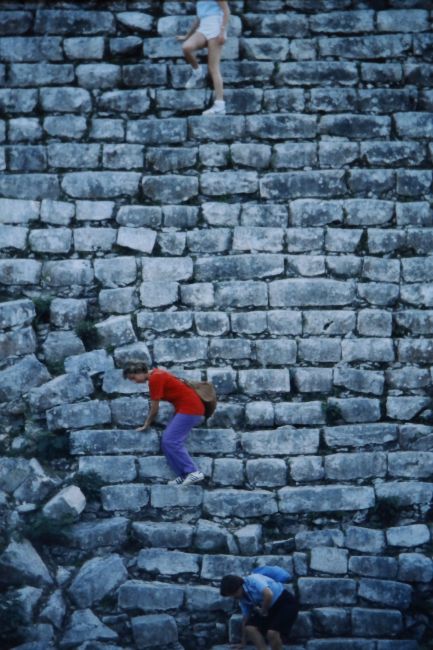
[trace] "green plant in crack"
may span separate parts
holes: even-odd
[[[36,325],[47,324],[50,322],[50,309],[52,300],[52,296],[40,296],[33,298],[36,313],[35,322]]]
[[[94,321],[84,320],[78,323],[75,329],[76,334],[80,337],[84,344],[87,350],[91,350],[99,346],[99,335]]]
[[[73,480],[74,485],[78,486],[86,497],[90,500],[97,500],[100,496],[100,490],[104,483],[100,476],[94,471],[85,472],[76,474]]]

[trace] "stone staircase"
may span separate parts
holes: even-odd
[[[131,0],[72,2],[6,1],[0,6],[0,299],[0,521],[5,532],[0,543],[0,646],[25,650],[64,649],[224,650],[239,639],[240,617],[233,603],[219,596],[219,581],[225,573],[245,574],[262,564],[279,564],[290,569],[302,609],[292,633],[291,650],[411,650],[431,648],[433,562],[431,558],[433,474],[432,366],[433,280],[432,156],[433,114],[432,8],[429,0],[230,0],[232,18],[222,63],[228,115],[209,118],[200,115],[212,100],[208,80],[192,92],[183,89],[189,74],[174,36],[191,23],[194,2]],[[206,476],[203,486],[175,488],[166,484],[171,476],[160,450],[159,435],[171,412],[165,405],[151,431],[137,432],[147,413],[146,388],[123,380],[121,369],[131,358],[162,366],[183,377],[213,381],[221,401],[207,427],[192,432],[188,445]]]

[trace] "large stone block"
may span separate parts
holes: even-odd
[[[10,366],[4,370],[0,371],[0,402],[12,401],[19,398],[31,389],[47,382],[51,377],[48,371],[44,365],[38,361],[34,355],[30,355]]]
[[[153,582],[149,583],[137,580],[130,580],[121,585],[119,592],[119,608],[127,610],[156,611],[173,610],[178,609],[183,604],[184,596],[184,587],[179,585],[171,585],[163,583]]]
[[[203,489],[199,486],[192,486],[187,490],[179,490],[177,486],[163,485],[151,486],[151,506],[155,508],[162,508],[167,509],[173,507],[180,507],[185,508],[198,507],[201,505],[203,498]]]
[[[363,479],[381,477],[385,476],[387,471],[387,457],[385,453],[381,452],[372,452],[368,453],[342,454],[329,455],[324,458],[326,478],[332,480],[348,481],[358,479]]]
[[[139,511],[149,503],[149,493],[145,486],[138,484],[122,484],[124,485],[106,486],[101,489],[101,499],[104,511]]]
[[[48,518],[54,520],[58,519],[61,523],[62,518],[77,518],[85,508],[86,504],[86,499],[84,495],[78,487],[74,485],[71,485],[64,488],[47,502],[42,509],[43,515]]]
[[[209,196],[220,196],[230,194],[254,194],[258,189],[258,177],[257,172],[241,171],[226,171],[224,172],[204,172],[200,178],[200,185],[202,193]]]
[[[20,585],[51,586],[53,582],[48,569],[32,545],[28,540],[24,539],[21,541],[11,541],[0,556],[0,582],[5,585]]]
[[[279,86],[291,85],[296,86],[302,85],[306,86],[327,85],[346,85],[351,86],[357,83],[358,77],[357,65],[350,63],[331,61],[303,61],[294,63],[281,63],[275,78],[275,83]]]
[[[71,428],[78,429],[88,426],[107,424],[111,422],[111,412],[108,403],[103,401],[94,400],[92,401],[84,402],[77,404],[66,404],[55,407],[47,411],[47,425],[50,430],[65,429]]]
[[[170,643],[177,643],[178,635],[176,620],[171,616],[163,614],[153,614],[155,615],[139,616],[131,618],[131,623],[133,636],[136,647],[140,650],[152,647],[157,643],[158,647]]]
[[[201,578],[209,580],[215,580],[220,579],[225,575],[229,574],[234,575],[248,575],[251,571],[255,563],[255,559],[229,555],[204,555],[203,558],[201,573]]]
[[[241,490],[226,490],[220,489],[205,493],[204,501],[203,505],[204,511],[211,515],[221,517],[241,516],[245,518],[262,516],[277,513],[277,507],[275,498],[271,492],[260,490],[249,491]]]
[[[393,424],[381,423],[382,424],[345,425],[334,427],[325,427],[324,434],[326,443],[330,448],[349,447],[362,447],[370,445],[382,445],[397,439],[397,426]]]
[[[316,454],[319,446],[319,429],[311,429],[297,430],[290,426],[283,426],[273,430],[266,431],[250,432],[241,434],[243,450],[249,454],[261,456],[264,455],[295,455]]]
[[[108,259],[95,260],[94,264],[96,277],[104,287],[111,287],[124,286],[132,283],[136,280],[137,272],[137,263],[134,257],[128,256],[130,257],[119,257]]]
[[[323,486],[319,487],[285,487],[278,491],[279,503],[279,510],[284,513],[342,511],[352,511],[368,509],[375,505],[375,499],[374,490],[369,487],[335,486]]]
[[[405,610],[410,606],[412,597],[412,587],[403,583],[387,580],[382,580],[366,578],[361,578],[359,585],[359,596],[364,599],[370,602],[379,604],[386,607],[394,607],[400,610]]]
[[[397,546],[404,547],[411,547],[420,546],[429,542],[430,540],[430,533],[428,527],[423,524],[413,524],[411,525],[394,527],[387,529],[386,534],[388,545],[393,547]]]
[[[127,580],[128,574],[123,561],[119,555],[114,554],[103,557],[97,557],[89,560],[83,564],[69,587],[68,592],[74,602],[79,608],[92,607],[95,603],[99,602],[105,597],[117,589],[118,586]]]
[[[427,556],[420,553],[401,553],[398,558],[398,562],[399,566],[398,571],[398,579],[407,582],[416,582],[427,583],[431,581],[433,577],[433,563],[430,557]]]
[[[356,574],[369,577],[388,579],[392,579],[396,577],[399,566],[397,558],[374,556],[352,556],[349,561],[349,571]]]
[[[5,359],[9,357],[21,356],[33,354],[36,350],[36,337],[33,329],[29,327],[8,331],[0,335],[0,359]]]
[[[331,547],[317,547],[312,549],[311,553],[310,566],[311,569],[322,573],[341,574],[346,574],[348,565],[348,550]]]
[[[184,202],[198,195],[198,180],[196,177],[176,175],[166,175],[164,176],[144,176],[142,182],[142,189],[144,196],[152,200],[164,203],[173,203],[175,204]]]
[[[297,172],[279,173],[268,174],[262,177],[260,184],[260,194],[263,199],[291,200],[308,197],[315,198],[334,198],[337,196],[344,196],[347,191],[343,173],[339,171],[295,171]]]
[[[73,9],[74,10],[62,9],[39,9],[36,16],[36,21],[34,27],[36,33],[49,34],[66,34],[78,30],[83,34],[88,34],[112,32],[115,24],[113,14],[108,11],[96,11]]]
[[[134,522],[132,526],[135,535],[138,540],[146,546],[160,548],[185,548],[189,549],[191,546],[194,528],[188,524],[178,523],[154,523]]]
[[[402,631],[403,625],[402,614],[396,610],[371,609],[357,608],[353,608],[352,613],[352,624],[353,634],[356,635],[371,637],[386,635],[387,636],[393,636],[398,634]]]
[[[125,543],[128,537],[128,530],[129,522],[127,518],[123,517],[114,517],[97,521],[86,521],[78,523],[72,526],[68,532],[68,540],[73,547],[88,551],[95,549],[106,547],[111,547],[115,548],[120,547]]]
[[[352,605],[356,603],[356,581],[350,579],[334,578],[300,578],[298,582],[301,603],[307,605],[316,605],[321,606],[334,605]]]
[[[261,370],[243,370],[239,371],[239,385],[243,392],[249,395],[259,395],[263,393],[290,393],[290,378],[288,370],[277,370],[263,369]]]
[[[66,402],[72,402],[81,398],[86,397],[93,393],[94,387],[89,377],[78,373],[70,373],[72,374],[61,375],[39,387],[31,390],[29,396],[29,403],[32,409],[41,411]]]
[[[41,263],[34,260],[16,259],[9,260],[0,260],[0,284],[11,285],[15,285],[38,284],[41,276]]]
[[[433,486],[431,483],[419,481],[391,481],[376,485],[375,489],[377,498],[386,502],[388,500],[399,507],[403,507],[418,504],[426,504],[430,502],[433,496]]]
[[[118,638],[118,634],[100,621],[98,617],[93,614],[92,610],[86,609],[74,611],[72,615],[68,626],[60,642],[60,647],[65,648],[72,648],[85,642],[100,641],[114,641]]]
[[[140,550],[137,559],[137,567],[147,573],[151,573],[168,576],[175,576],[187,574],[199,575],[201,557],[196,554],[177,551],[168,551],[165,549],[149,548]]]
[[[119,483],[133,481],[136,477],[137,473],[134,456],[86,456],[79,459],[78,469],[80,474],[95,473],[104,483]]]
[[[62,183],[63,190],[70,196],[74,198],[80,198],[103,199],[124,196],[136,196],[139,188],[140,174],[133,172],[117,172],[105,171],[89,172],[71,172],[64,175]]]
[[[92,284],[94,278],[92,265],[89,260],[84,260],[73,259],[69,260],[60,260],[53,262],[44,262],[42,269],[42,283],[47,286],[55,287],[59,287],[75,285],[84,286]]]
[[[323,305],[324,307],[341,305],[342,306],[350,304],[354,298],[354,287],[351,283],[332,280],[317,280],[292,279],[288,280],[275,280],[270,286],[270,303],[272,307],[313,306]]]

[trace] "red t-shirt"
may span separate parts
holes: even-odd
[[[176,413],[192,415],[204,415],[205,411],[203,403],[194,390],[186,385],[178,378],[166,371],[159,369],[154,369],[149,376],[149,387],[150,399],[157,401],[161,400],[170,402],[174,405]]]

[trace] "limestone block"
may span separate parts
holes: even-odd
[[[239,385],[242,391],[249,395],[259,395],[265,393],[290,393],[290,377],[287,370],[280,370],[262,369],[260,370],[243,370],[239,371]]]
[[[206,612],[218,610],[221,611],[228,611],[231,607],[229,599],[221,597],[218,589],[212,587],[202,586],[189,586],[187,585],[185,589],[186,602],[186,606],[189,611],[195,611]]]
[[[65,429],[71,428],[78,429],[88,426],[107,424],[111,422],[111,412],[108,403],[103,401],[93,400],[94,401],[83,402],[76,404],[64,404],[53,408],[47,411],[47,425],[50,430]]]
[[[391,499],[391,501],[399,507],[410,506],[416,504],[422,504],[429,503],[433,495],[433,488],[431,484],[427,482],[417,481],[391,481],[376,486],[375,488],[377,499],[385,501]]]
[[[74,245],[75,251],[83,252],[104,251],[111,251],[116,241],[116,230],[112,228],[106,228],[100,227],[98,228],[86,227],[74,229]]]
[[[125,195],[130,196],[135,196],[138,191],[140,174],[133,172],[122,172],[102,171],[94,172],[88,171],[86,172],[74,172],[66,173],[63,178],[62,185],[63,190],[73,198],[106,199]]]
[[[351,556],[349,560],[349,571],[356,574],[369,577],[388,579],[396,578],[399,566],[396,558],[375,556]]]
[[[325,634],[336,634],[339,636],[345,636],[350,634],[351,624],[349,613],[345,609],[334,607],[321,607],[319,608],[315,608],[312,613],[314,626]]]
[[[133,481],[136,477],[137,473],[135,465],[135,458],[132,456],[88,456],[79,458],[79,462],[78,469],[79,473],[84,474],[91,472],[97,474],[101,480],[107,483],[119,483]]]
[[[230,150],[233,161],[236,165],[251,167],[255,169],[264,169],[268,168],[270,164],[272,151],[270,145],[260,144],[232,144]]]
[[[267,312],[255,310],[257,311],[253,311],[234,313],[230,314],[231,325],[232,331],[241,334],[259,334],[265,331],[268,327],[267,320]]]
[[[137,300],[135,288],[127,287],[128,288],[111,289],[101,290],[99,293],[99,305],[102,312],[116,314],[126,314],[134,311],[137,306]]]
[[[199,555],[191,553],[187,553],[179,551],[167,551],[166,549],[149,548],[140,550],[137,559],[137,567],[147,573],[151,573],[168,576],[175,576],[189,574],[198,575],[200,568],[200,563],[201,559]]]
[[[128,537],[128,519],[124,517],[112,517],[112,518],[95,521],[91,521],[81,522],[73,525],[67,534],[72,547],[89,551],[103,547],[121,547],[126,541]]]
[[[295,535],[296,548],[300,550],[312,549],[318,546],[335,546],[340,547],[344,545],[344,535],[340,530],[336,528],[325,529],[314,531],[306,531],[300,532]]]
[[[208,520],[200,519],[197,523],[194,538],[194,547],[203,552],[225,552],[230,551],[231,544],[230,539],[230,534],[226,528]]]
[[[163,258],[158,258],[152,257],[143,260],[142,271],[142,279],[145,281],[160,281],[167,280],[169,281],[186,280],[191,278],[193,270],[193,265],[191,257]]]
[[[32,458],[28,463],[28,475],[20,482],[19,486],[15,488],[13,493],[14,498],[22,502],[39,503],[45,499],[48,495],[52,493],[53,489],[58,486],[59,480],[55,477],[48,475],[37,460],[36,458]],[[9,484],[5,489],[9,492]]]
[[[67,58],[73,60],[81,60],[92,59],[99,60],[103,59],[104,51],[104,38],[101,36],[85,37],[77,37],[65,38],[63,41],[64,50]]]
[[[74,285],[83,286],[87,286],[92,284],[94,275],[92,265],[89,260],[84,260],[73,259],[69,260],[61,260],[53,262],[44,262],[42,268],[42,284],[51,287],[61,287]]]
[[[352,302],[354,295],[354,288],[351,283],[325,279],[321,280],[289,279],[291,280],[275,280],[270,286],[270,303],[272,307],[289,307],[298,306],[307,307],[347,305]]]
[[[142,544],[150,547],[163,548],[185,548],[189,549],[191,545],[194,528],[188,524],[167,522],[161,523],[154,523],[134,522],[132,526],[135,536]]]
[[[221,517],[239,516],[241,515],[246,518],[262,516],[268,514],[274,514],[277,510],[275,499],[271,492],[263,490],[256,490],[253,492],[242,490],[219,489],[205,493],[203,506],[206,513]]]
[[[142,311],[137,313],[137,328],[145,330],[153,330],[159,332],[163,332],[171,330],[175,332],[184,332],[191,329],[193,324],[193,317],[191,312],[152,312]],[[202,336],[203,332],[199,332]]]
[[[115,640],[119,637],[112,629],[102,623],[93,613],[90,609],[75,610],[72,614],[70,622],[60,642],[61,648],[72,648],[83,642],[92,640],[111,641]]]
[[[343,196],[346,192],[346,187],[344,182],[343,173],[339,171],[327,171],[298,171],[283,173],[273,173],[263,176],[260,182],[260,196],[265,199],[286,200],[290,200],[308,197],[313,198],[333,198],[337,196]]]
[[[287,467],[285,461],[281,459],[271,458],[267,459],[258,459],[246,461],[246,473],[248,481],[252,486],[265,487],[278,487],[286,484],[287,480]]]
[[[41,62],[35,63],[12,63],[10,66],[10,75],[11,85],[15,86],[32,87],[37,83],[37,86],[52,85],[66,85],[74,82],[74,69],[72,65],[68,64],[64,64]],[[45,41],[47,47],[49,41]]]
[[[402,614],[397,610],[391,610],[359,608],[352,608],[352,628],[354,634],[366,636],[370,637],[382,635],[393,636],[398,634],[402,631],[403,625]]]
[[[116,590],[118,586],[127,580],[128,574],[123,561],[119,555],[114,554],[101,557],[93,558],[84,563],[77,573],[68,590],[70,596],[76,605],[80,608],[90,607],[94,604],[100,601],[106,596]]]
[[[111,219],[115,204],[111,201],[80,200],[75,202],[76,206],[76,216],[77,222],[88,221],[105,221]]]
[[[228,574],[235,575],[247,575],[251,572],[256,559],[230,555],[204,555],[203,558],[201,574],[201,578],[211,580],[220,580],[223,576]]]
[[[381,445],[393,441],[397,439],[397,428],[395,424],[380,423],[382,424],[345,425],[334,427],[325,427],[324,432],[326,444],[331,448],[346,447],[361,447],[374,444]]]
[[[250,524],[235,531],[234,535],[239,546],[241,553],[245,555],[253,555],[260,554],[262,550],[262,526],[259,524]]]
[[[412,597],[412,587],[403,583],[387,580],[388,581],[366,578],[361,578],[359,585],[359,596],[370,602],[379,604],[386,607],[395,607],[396,609],[403,610],[407,609],[410,605]]]
[[[129,580],[121,585],[119,589],[119,597],[118,602],[121,609],[129,610],[154,611],[161,611],[173,609],[178,609],[183,604],[185,587],[180,585],[176,585],[159,582],[147,582],[136,580]]]
[[[428,397],[389,397],[386,401],[386,410],[388,417],[397,420],[411,420],[421,413],[426,408],[428,408],[431,403]]]
[[[201,174],[200,181],[201,192],[208,196],[221,196],[229,194],[254,194],[258,188],[258,177],[257,172],[245,171],[224,171],[222,172],[205,172]]]
[[[91,376],[112,369],[114,364],[112,358],[107,354],[105,350],[95,350],[93,351],[67,357],[64,362],[65,372],[70,373],[87,374]]]
[[[43,364],[38,361],[34,355],[29,355],[16,363],[8,367],[0,372],[0,402],[12,401],[19,398],[30,390],[48,381],[51,377],[48,371]]]
[[[46,605],[39,615],[40,620],[47,622],[52,623],[56,629],[61,629],[66,611],[66,604],[60,589],[53,592],[49,598]]]
[[[366,453],[354,453],[350,454],[344,453],[325,456],[324,461],[324,466],[326,478],[332,480],[339,480],[341,481],[381,477],[385,476],[387,471],[387,457],[385,453],[379,452],[368,452]]]
[[[64,488],[47,502],[42,509],[43,514],[50,519],[57,519],[60,521],[64,518],[78,518],[81,513],[84,509],[86,505],[86,499],[84,495],[78,487],[73,485]]]
[[[178,635],[176,620],[171,616],[163,614],[153,614],[155,615],[136,616],[131,619],[131,624],[134,641],[137,648],[141,650],[153,646],[157,642],[159,646],[167,643],[177,643]]]
[[[300,578],[298,582],[301,603],[307,605],[316,605],[321,606],[334,605],[352,605],[356,603],[356,582],[350,579],[336,578]]]
[[[311,116],[303,114],[280,114],[257,115],[249,116],[246,119],[246,126],[247,132],[257,138],[264,138],[267,140],[280,140],[283,138],[313,138],[316,133],[316,120]]]
[[[131,257],[117,257],[112,259],[96,260],[94,264],[96,278],[106,287],[111,287],[124,286],[130,284],[135,281],[137,273],[137,264],[135,258]]]
[[[373,507],[375,503],[374,489],[367,487],[335,486],[307,487],[284,487],[278,491],[279,503],[279,510],[284,513],[311,512],[344,511],[350,511],[367,509]]]
[[[325,243],[326,250],[335,253],[348,253],[355,252],[360,244],[363,230],[359,229],[347,229],[345,230],[341,228],[327,228]]]
[[[16,199],[10,199],[2,198],[0,201],[0,223],[4,223],[25,225],[29,224],[29,222],[38,220],[39,215],[39,207],[40,205],[38,201],[31,201]]]
[[[293,480],[297,482],[306,483],[312,482],[323,479],[325,475],[322,458],[317,456],[304,457],[300,456],[289,460],[290,474]]]
[[[46,566],[32,545],[28,540],[24,539],[18,542],[12,540],[0,556],[1,578],[1,582],[6,585],[13,584],[17,585],[24,584],[36,586],[49,586],[54,583]]]
[[[333,379],[333,372],[331,368],[296,368],[292,371],[292,375],[295,385],[300,393],[329,393],[332,391]],[[301,420],[306,420],[305,424],[309,424],[308,420],[312,418],[320,422],[324,422],[324,415],[322,403],[318,407],[311,406],[307,406],[307,412],[300,414],[305,404],[304,402],[299,404],[284,405],[289,414],[292,407],[293,416]],[[301,341],[299,345],[303,345],[303,353],[313,356],[317,353],[324,353],[324,357],[323,361],[326,362],[326,354],[339,352],[340,348],[340,341],[335,341],[336,345],[331,341],[325,343],[332,343],[329,345],[320,345],[318,351],[315,347],[314,342]],[[315,361],[313,357],[313,362],[321,362],[320,358]]]
[[[278,456],[313,454],[317,453],[319,444],[319,429],[311,429],[295,430],[295,428],[290,426],[282,426],[274,430],[243,433],[241,435],[242,443],[242,447],[246,453],[254,455],[263,456],[272,454]]]
[[[129,206],[121,206],[117,212],[116,221],[121,225],[133,227],[142,227],[157,228],[161,225],[162,219],[162,212],[160,207],[156,206],[148,206],[133,205]]]
[[[348,362],[359,361],[384,362],[389,362],[394,360],[394,351],[391,339],[381,338],[365,338],[363,339],[347,339],[342,341],[342,348],[343,360]]]
[[[304,335],[342,335],[350,333],[354,330],[356,322],[356,317],[355,312],[347,310],[341,310],[337,311],[324,309],[322,310],[308,310],[303,313],[304,323]]]
[[[162,485],[151,486],[151,506],[155,508],[163,508],[180,507],[185,508],[198,507],[201,505],[203,498],[203,488],[200,486],[192,486],[187,490],[179,490],[178,486]]]
[[[348,550],[331,547],[319,547],[321,546],[311,549],[310,569],[324,573],[339,574],[346,574],[348,565]]]
[[[397,546],[408,547],[419,546],[428,543],[430,540],[430,533],[428,527],[423,524],[413,524],[411,525],[394,527],[392,528],[388,528],[386,532],[387,542],[389,546]]]
[[[54,298],[50,304],[50,321],[57,327],[64,329],[69,329],[73,328],[81,321],[85,320],[87,313],[87,301],[83,299],[66,299]]]
[[[324,424],[325,420],[325,415],[322,407],[322,403],[318,401],[310,401],[308,402],[282,402],[275,404],[275,422],[279,425],[284,425],[297,424],[306,426],[311,425]],[[300,389],[296,372],[295,373],[295,382]],[[311,387],[311,383],[309,380],[308,387]]]
[[[218,307],[225,308],[266,307],[268,304],[268,291],[266,283],[262,282],[248,281],[243,281],[235,282],[218,282],[215,288],[215,302]],[[208,302],[211,300],[208,297]],[[212,306],[210,305],[202,305],[205,306]]]
[[[374,309],[365,309],[358,312],[358,333],[363,336],[370,336],[386,337],[391,336],[392,328],[392,314],[384,310]]]
[[[212,477],[213,481],[218,485],[225,486],[242,486],[244,482],[244,475],[243,462],[239,459],[222,458],[214,460],[214,467]]]
[[[16,259],[12,259],[10,260],[0,260],[0,284],[15,285],[38,284],[40,279],[42,264],[34,260]]]
[[[44,354],[45,361],[48,363],[59,363],[69,356],[84,353],[85,349],[81,340],[73,331],[54,331],[49,333],[42,347]]]
[[[148,490],[142,485],[134,484],[121,484],[123,485],[105,486],[101,488],[101,499],[104,511],[139,511],[148,504],[149,500]]]
[[[135,342],[137,339],[131,320],[131,316],[112,316],[96,325],[99,339],[104,346],[120,346]]]
[[[291,218],[291,222],[293,226],[303,227],[327,225],[329,223],[337,223],[343,221],[343,205],[338,201],[329,201],[314,199],[299,198],[291,202],[290,206]],[[339,142],[339,147],[343,144]]]
[[[33,329],[29,327],[8,331],[3,334],[0,334],[0,359],[4,359],[20,355],[30,355],[36,351],[36,337]]]
[[[382,553],[385,548],[385,539],[384,532],[379,530],[365,528],[361,527],[349,526],[345,532],[345,541],[344,543],[347,548],[364,552],[377,553]]]
[[[111,401],[112,422],[121,428],[136,427],[141,426],[147,417],[149,408],[147,402],[140,397],[121,397]]]
[[[407,582],[417,582],[426,583],[430,582],[433,577],[433,563],[430,557],[427,556],[420,553],[401,553],[398,558],[398,579]]]
[[[159,440],[156,432],[151,432],[144,434],[140,431],[115,429],[110,430],[104,429],[84,429],[81,431],[72,431],[70,437],[70,444],[71,454],[75,455],[92,454],[148,454],[157,452],[159,449]],[[142,458],[139,460],[144,462],[147,458]]]
[[[94,386],[88,376],[78,373],[72,373],[59,376],[37,388],[34,388],[30,391],[28,400],[32,409],[38,411],[42,411],[62,403],[71,402],[90,395],[94,392]]]
[[[322,13],[322,12],[312,15],[310,21],[310,27],[313,32],[322,33],[328,33],[332,34],[337,33],[374,32],[374,12],[370,10],[358,10],[354,11],[348,10],[344,11],[337,11]]]

